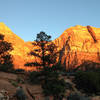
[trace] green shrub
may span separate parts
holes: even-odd
[[[40,78],[41,76],[40,72],[33,71],[29,73],[29,81],[33,84],[40,84],[41,80]]]
[[[100,73],[98,72],[84,72],[80,71],[82,72],[77,72],[75,75],[75,81],[77,88],[82,89],[87,93],[91,94],[95,93],[93,94],[98,94],[96,93],[100,92]]]
[[[26,71],[23,69],[16,69],[15,68],[14,73],[24,73]]]
[[[66,84],[64,80],[63,79],[59,80],[57,79],[54,79],[50,80],[44,81],[46,82],[42,85],[43,91],[44,94],[47,95],[59,96],[63,94],[64,94],[66,87],[65,89],[66,85]]]
[[[83,94],[75,93],[71,93],[67,98],[67,100],[91,100],[89,97],[85,96],[81,95]]]
[[[4,63],[5,64],[1,64],[0,67],[0,71],[7,72],[11,72],[15,69],[13,69],[13,64],[11,63],[8,64]]]
[[[19,77],[18,76],[16,80],[17,82],[18,83],[24,84],[25,83],[23,78]]]
[[[10,80],[9,82],[15,87],[19,86],[17,85],[19,84],[15,81]]]

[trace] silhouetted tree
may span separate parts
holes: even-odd
[[[65,91],[65,81],[61,79],[59,79],[59,72],[61,69],[60,65],[58,63],[57,65],[56,59],[57,61],[57,56],[59,53],[57,50],[57,46],[50,40],[51,38],[52,37],[48,35],[43,32],[39,32],[41,33],[37,34],[37,37],[35,42],[33,42],[33,45],[36,46],[36,50],[35,48],[34,50],[30,52],[30,55],[32,55],[39,58],[41,62],[33,62],[25,64],[27,66],[40,66],[40,70],[39,71],[41,72],[41,76],[43,76],[42,80],[43,78],[43,80],[41,84],[43,89],[43,93],[46,95],[52,95],[54,96],[54,100],[60,100],[58,99]]]
[[[35,42],[31,43],[34,45],[32,46],[36,46],[36,50],[35,48],[34,50],[30,52],[30,55],[32,55],[36,57],[38,57],[38,60],[39,58],[41,62],[35,62],[27,63],[24,65],[29,66],[41,66],[39,68],[41,69],[46,67],[47,66],[52,66],[52,64],[56,63],[57,53],[58,55],[57,50],[57,48],[55,44],[52,42],[51,42],[50,38],[51,40],[51,36],[46,34],[44,33],[46,32],[39,32],[41,33],[37,34],[37,38],[36,38]]]
[[[12,57],[9,53],[9,51],[13,50],[11,43],[8,43],[8,42],[4,40],[4,35],[0,34],[0,70],[5,71],[11,71],[13,68],[13,64]]]

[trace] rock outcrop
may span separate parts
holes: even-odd
[[[85,61],[91,61],[95,62],[100,63],[100,45],[99,47],[100,43],[100,28],[90,27],[92,26],[85,26],[87,27],[78,25],[77,26],[71,27],[63,32],[63,34],[58,38],[54,40],[55,43],[59,48],[61,56],[59,56],[61,61],[67,68],[71,68],[76,67]]]
[[[54,40],[53,41],[58,47],[59,55],[57,60],[64,64],[66,67],[67,68],[71,68],[76,67],[82,63],[82,62],[87,61],[91,61],[95,62],[100,63],[100,28],[97,28],[89,26],[84,26],[76,25],[78,26],[71,27],[63,32],[61,36]],[[13,56],[13,61],[16,69],[21,68],[28,70],[30,69],[31,71],[31,68],[27,67],[24,66],[25,63],[31,61],[37,61],[39,60],[35,58],[37,57],[32,57],[29,55],[28,54],[34,47],[33,48],[32,42],[24,42],[24,40],[23,40],[11,31],[4,23],[0,23],[0,34],[3,34],[5,36],[5,40],[11,43],[14,49],[14,50],[10,52]]]

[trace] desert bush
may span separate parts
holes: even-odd
[[[17,80],[17,84],[18,83],[24,84],[25,82],[23,81],[25,80],[20,77],[17,77],[16,82]]]
[[[24,73],[26,71],[23,69],[16,69],[12,72],[17,73]]]
[[[13,69],[13,64],[11,62],[9,65],[7,64],[0,65],[0,71],[7,72],[11,72],[15,69]]]
[[[70,94],[67,98],[67,100],[92,100],[90,98],[82,95],[78,93],[72,93],[74,94]]]
[[[41,78],[41,73],[40,72],[32,71],[31,73],[30,71],[28,78],[30,83],[31,82],[33,84],[40,84],[41,81],[40,76]]]
[[[63,95],[65,93],[66,87],[65,89],[66,85],[66,84],[64,80],[62,78],[61,80],[55,79],[51,79],[53,80],[49,80],[45,81],[46,82],[42,85],[43,91],[43,93],[46,95],[52,95],[56,98],[54,99],[57,100],[55,99],[60,97],[59,96]]]
[[[85,90],[83,91],[89,94],[98,94],[96,93],[100,92],[100,73],[98,72],[85,72],[79,71],[81,72],[78,72],[75,74],[75,78],[74,82],[76,83],[76,87],[79,89]]]
[[[11,80],[8,81],[15,87],[19,86],[17,85],[19,84],[15,81]]]

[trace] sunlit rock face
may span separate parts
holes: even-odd
[[[77,25],[73,27],[71,27],[63,32],[61,36],[54,40],[53,41],[58,47],[59,55],[57,59],[57,60],[66,66],[66,68],[71,68],[76,67],[82,63],[82,62],[87,61],[100,62],[100,28],[98,28],[87,26],[83,26]],[[3,34],[5,37],[5,41],[11,42],[14,49],[14,50],[9,53],[12,54],[13,58],[14,68],[19,69],[17,68],[22,68],[27,70],[31,70],[31,68],[27,67],[26,67],[23,65],[27,62],[36,61],[40,61],[36,57],[28,55],[29,52],[35,48],[34,46],[33,48],[32,42],[24,42],[24,40],[23,40],[11,31],[4,23],[0,23],[0,34]],[[35,67],[34,68],[35,70]]]
[[[4,23],[0,23],[0,34],[3,34],[4,36],[4,40],[7,41],[12,44],[12,45],[14,49],[14,51],[13,49],[10,53],[13,57],[13,61],[15,69],[16,68],[24,68],[24,64],[28,59],[29,57],[27,55],[30,51],[32,45],[29,43],[25,43],[24,40],[23,40],[11,31]]]
[[[63,64],[65,64],[66,68],[71,67],[76,67],[83,62],[86,61],[100,62],[100,28],[98,28],[87,26],[83,26],[77,25],[73,27],[71,27],[63,32],[63,34],[58,38],[53,41],[57,44],[57,45],[61,51],[60,53],[61,55],[60,59]]]

